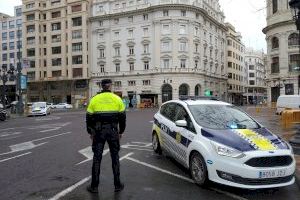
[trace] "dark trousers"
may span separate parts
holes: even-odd
[[[114,178],[114,183],[115,187],[119,187],[121,182],[120,181],[120,169],[119,156],[120,144],[118,139],[113,139],[113,140],[101,138],[93,141],[92,149],[94,154],[93,160],[92,171],[92,178],[91,187],[98,187],[99,184],[100,170],[101,163],[103,150],[105,145],[106,140],[109,146],[112,163],[112,167]]]

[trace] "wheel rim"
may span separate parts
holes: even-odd
[[[192,161],[191,166],[192,175],[194,179],[197,182],[201,182],[199,183],[203,182],[204,176],[204,167],[203,163],[201,159],[197,157],[193,157]]]
[[[154,133],[152,141],[153,149],[156,150],[157,150],[158,146],[158,141],[156,133],[155,135]]]

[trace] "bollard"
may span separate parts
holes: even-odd
[[[261,108],[260,107],[256,107],[256,113],[260,113],[261,112]]]
[[[300,123],[296,123],[295,128],[295,135],[291,140],[290,138],[289,142],[291,145],[293,149],[294,153],[295,154],[300,155]]]

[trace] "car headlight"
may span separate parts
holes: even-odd
[[[245,156],[246,155],[242,152],[230,147],[223,145],[222,144],[211,141],[211,143],[217,154],[222,155],[220,156],[224,156],[236,158],[241,158]]]
[[[294,154],[293,148],[288,142],[284,141],[287,146],[288,146],[290,150],[292,155]]]

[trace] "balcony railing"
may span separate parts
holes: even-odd
[[[203,70],[204,69],[186,68],[153,68],[155,69],[143,70],[126,71],[112,72],[91,72],[91,76],[93,77],[110,76],[119,76],[136,75],[154,74],[169,73],[190,73],[205,74]],[[217,74],[213,74],[212,76],[219,77],[221,77]],[[206,75],[210,75],[212,74],[208,74]]]

